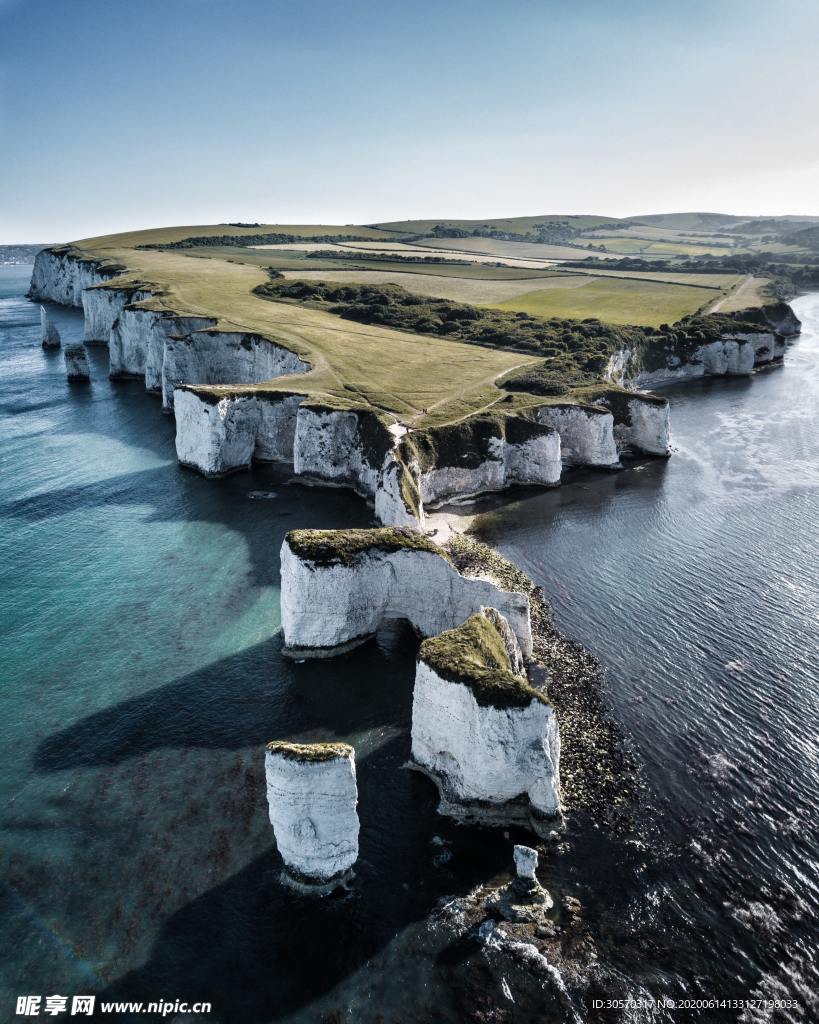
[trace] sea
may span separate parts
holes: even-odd
[[[371,526],[373,512],[353,493],[300,486],[283,470],[260,466],[218,481],[207,481],[176,463],[173,421],[139,382],[109,382],[105,348],[90,348],[91,382],[67,383],[61,354],[40,348],[39,307],[25,298],[31,266],[0,269],[0,655],[3,700],[0,817],[3,911],[0,1019],[14,1020],[19,997],[93,995],[99,1001],[211,1002],[210,1012],[169,1018],[243,1024],[516,1020],[514,993],[487,991],[482,1018],[423,939],[427,917],[441,902],[487,880],[509,878],[512,843],[528,839],[526,831],[459,826],[438,816],[432,782],[407,768],[416,640],[400,624],[386,625],[373,642],[337,660],[295,663],[280,655],[279,550],[289,528]],[[640,792],[629,828],[610,831],[580,816],[567,819],[562,853],[547,866],[547,883],[576,893],[600,954],[635,1000],[617,1019],[576,999],[568,1020],[807,1022],[818,1020],[819,800],[819,294],[792,303],[805,327],[782,365],[743,379],[708,380],[670,389],[674,453],[669,460],[638,460],[616,473],[573,472],[558,490],[524,490],[475,506],[475,531],[542,584],[562,630],[592,651],[605,667],[605,695],[639,766]],[[267,816],[263,764],[264,743],[275,738],[348,741],[357,748],[361,854],[350,889],[321,900],[288,889]],[[82,338],[81,311],[47,306],[65,341]],[[146,1019],[132,1007],[114,1019]]]

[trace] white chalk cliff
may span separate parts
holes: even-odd
[[[773,303],[731,315],[722,315],[723,322],[720,337],[700,340],[684,337],[656,341],[651,351],[624,348],[617,351],[610,358],[606,373],[607,378],[631,387],[652,387],[707,376],[748,376],[757,368],[779,361],[784,357],[788,341],[799,335],[801,323],[786,303]]]
[[[299,882],[322,884],[344,877],[358,857],[359,821],[357,811],[357,790],[354,749],[346,744],[297,744],[286,742],[274,742],[267,745],[265,756],[265,770],[269,815],[279,851],[289,873]]]
[[[64,305],[81,307],[83,290],[110,279],[116,275],[117,269],[107,267],[99,261],[93,259],[80,257],[75,251],[64,248],[42,250],[36,255],[29,292],[29,297],[35,300],[50,301]]]
[[[86,343],[108,344],[111,332],[117,320],[126,306],[150,298],[150,292],[137,287],[118,286],[115,284],[105,283],[87,288],[82,292],[81,301],[84,313],[84,335]]]
[[[591,406],[561,403],[542,405],[535,410],[537,422],[550,426],[559,433],[561,457],[565,466],[584,466],[602,468],[620,468],[619,454],[614,439],[613,418],[610,412]]]
[[[423,636],[428,637],[459,625],[485,605],[495,607],[506,617],[526,658],[531,656],[532,644],[529,602],[527,595],[504,591],[488,580],[462,577],[438,548],[417,533],[386,528],[373,530],[313,531],[296,530],[287,535],[281,550],[281,618],[286,650],[299,656],[324,656],[373,636],[382,620],[405,619]]]
[[[177,457],[182,464],[196,469],[206,476],[219,476],[249,466],[252,461],[275,462],[293,466],[297,411],[305,396],[283,392],[260,392],[243,396],[220,396],[218,392],[208,392],[176,388],[174,400]]]
[[[523,675],[514,672],[516,654],[502,649],[501,635],[486,611],[479,612],[461,626],[422,643],[416,671],[412,716],[412,758],[435,778],[441,791],[443,812],[454,813],[460,805],[503,805],[524,799],[538,815],[553,816],[560,812],[559,777],[560,738],[555,712],[540,692],[531,687]]]
[[[549,400],[521,415],[476,415],[451,426],[391,433],[390,417],[365,409],[328,406],[295,391],[263,392],[251,387],[275,378],[308,372],[309,364],[284,346],[249,332],[220,330],[214,319],[153,308],[150,287],[120,280],[123,269],[64,246],[37,254],[30,295],[84,308],[86,342],[108,342],[111,376],[143,378],[147,390],[161,393],[164,410],[181,403],[176,416],[176,443],[179,462],[213,477],[262,461],[282,462],[307,481],[353,488],[373,504],[377,520],[388,525],[424,526],[424,506],[469,498],[517,484],[556,485],[563,466],[619,468],[621,454],[669,454],[668,404],[636,393],[628,401],[591,398],[587,404]],[[609,360],[608,377],[632,388],[707,375],[744,374],[781,358],[787,339],[799,332],[799,322],[784,303],[749,311],[738,319],[725,315],[719,340],[693,341],[704,334],[657,336],[644,351],[619,350]],[[225,393],[219,388],[245,385],[248,391]]]
[[[602,392],[594,402],[612,412],[613,422],[612,429],[615,446],[620,453],[666,456],[670,453],[670,423],[669,404],[666,398],[636,392],[613,390]]]
[[[559,483],[561,471],[561,442],[558,433],[550,427],[519,416],[499,416],[477,415],[454,424],[404,433],[397,447],[398,456],[411,474],[421,503],[426,506],[503,490],[515,484],[553,486]]]

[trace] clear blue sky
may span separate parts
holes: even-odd
[[[819,81],[816,69],[819,5],[815,0],[452,0],[336,0],[36,0],[0,0],[0,242],[60,240],[143,226],[234,221],[351,223],[417,217],[470,217],[577,212],[622,215],[679,210],[819,214]]]

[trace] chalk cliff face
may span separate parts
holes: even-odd
[[[430,505],[505,489],[515,484],[534,484],[552,486],[559,482],[561,470],[560,437],[551,427],[516,416],[497,417],[477,415],[455,424],[415,431],[404,435],[398,446],[399,457],[412,473],[421,502]]]
[[[670,413],[668,401],[660,403],[643,400],[638,397],[627,399],[628,416],[621,422],[615,421],[614,430],[615,439],[618,449],[667,457],[670,453]]]
[[[72,381],[84,381],[90,379],[90,372],[86,349],[84,344],[80,343],[68,346],[64,350],[64,358],[66,370],[67,380]]]
[[[670,453],[670,426],[669,405],[668,400],[658,396],[613,389],[601,393],[594,403],[611,411],[613,419],[613,436],[618,452],[626,454],[646,454],[666,456]]]
[[[590,406],[567,403],[544,405],[536,409],[535,415],[538,422],[550,426],[559,433],[562,462],[567,466],[584,466],[602,468],[620,468],[620,461],[614,438],[614,421],[610,412]]]
[[[207,476],[220,476],[248,466],[253,460],[284,463],[292,466],[297,412],[304,396],[281,392],[268,392],[245,396],[220,398],[216,395],[178,387],[175,392],[174,409],[176,424],[176,448],[179,461]]]
[[[82,303],[82,294],[84,289],[110,279],[119,272],[114,268],[107,268],[98,261],[83,259],[68,249],[58,250],[45,249],[36,254],[29,293],[30,299],[51,301],[65,305],[80,307]]]
[[[734,314],[720,315],[719,338],[673,337],[653,340],[650,346],[640,350],[624,348],[612,354],[605,376],[628,386],[651,387],[707,376],[749,376],[755,368],[781,360],[785,353],[787,341],[800,333],[801,323],[786,303],[776,303]]]
[[[348,486],[369,498],[374,498],[383,464],[392,447],[393,440],[386,426],[379,421],[377,416],[365,410],[339,410],[312,404],[301,407],[297,419],[294,453],[294,467],[296,474],[329,483]]]
[[[122,309],[111,330],[109,337],[109,373],[112,378],[131,378],[144,379],[146,390],[162,392],[163,408],[171,408],[172,388],[167,387],[167,371],[172,368],[172,361],[167,360],[167,351],[172,339],[212,326],[215,321],[206,317],[175,315],[167,312],[128,305]]]
[[[269,815],[279,851],[290,874],[299,882],[324,884],[342,877],[352,867],[358,856],[359,822],[357,812],[357,791],[354,750],[346,744],[300,744],[273,742],[266,748],[265,767]]]
[[[335,409],[305,401],[305,396],[284,392],[258,392],[245,395],[220,397],[218,393],[194,388],[175,389],[176,447],[179,461],[209,476],[219,476],[248,466],[253,460],[279,462],[292,466],[295,473],[309,481],[352,488],[373,503],[378,520],[389,525],[420,525],[422,513],[407,503],[405,469],[396,461],[393,450],[394,438],[387,425],[369,410]]]
[[[253,333],[217,331],[215,319],[143,308],[139,304],[151,298],[150,290],[137,286],[99,285],[116,276],[117,270],[79,257],[77,253],[45,250],[37,256],[30,293],[70,305],[82,305],[85,313],[85,339],[109,343],[110,375],[114,378],[144,378],[147,390],[162,392],[164,409],[172,408],[174,388],[182,384],[255,384],[286,374],[303,373],[310,369],[309,364],[287,349]]]
[[[285,647],[298,656],[324,656],[369,638],[384,619],[406,619],[425,637],[458,626],[483,606],[491,606],[501,610],[518,640],[525,657],[530,657],[532,648],[529,600],[524,594],[503,591],[492,582],[462,577],[430,541],[426,549],[402,546],[396,530],[375,530],[363,531],[294,531],[286,537],[281,550],[281,613]],[[351,553],[347,547],[350,539],[356,548]],[[418,536],[407,530],[411,543]]]
[[[174,389],[182,384],[216,385],[257,384],[282,376],[307,372],[311,367],[291,351],[260,336],[250,333],[221,331],[207,328],[201,323],[192,324],[192,318],[176,317],[170,329],[164,330],[162,377],[163,406],[172,407]]]
[[[608,379],[615,380],[628,387],[650,388],[708,376],[743,376],[752,374],[755,361],[754,347],[745,339],[738,336],[694,346],[691,350],[678,353],[671,349],[666,352],[653,354],[648,360],[640,353],[628,349],[618,350],[610,359],[606,375]]]
[[[785,339],[797,337],[801,331],[801,322],[796,315],[790,305],[784,302],[775,302],[761,307],[761,312],[765,322],[774,333]]]
[[[88,288],[82,292],[81,301],[84,312],[85,334],[85,342],[92,343],[108,344],[111,332],[126,305],[139,302],[150,297],[150,292],[138,288],[107,285]]]
[[[386,460],[380,475],[374,501],[375,518],[384,525],[405,526],[418,529],[423,528],[425,519],[416,480],[406,467],[391,454]]]
[[[515,653],[507,651],[488,609],[475,615],[460,627],[422,643],[416,672],[412,717],[412,757],[437,780],[442,796],[441,811],[457,814],[460,805],[504,805],[524,798],[535,812],[548,817],[560,812],[559,779],[560,731],[552,708],[522,675],[514,673]]]

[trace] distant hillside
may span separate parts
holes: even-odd
[[[663,227],[686,231],[695,230],[708,231],[732,226],[753,219],[746,216],[729,215],[717,213],[700,212],[678,213],[641,215],[629,218],[631,223]]]
[[[810,233],[800,240],[796,232],[819,223],[819,217],[771,217],[723,214],[711,212],[682,212],[678,213],[651,214],[622,218],[593,215],[565,215],[557,214],[522,217],[475,219],[433,219],[386,222],[368,226],[374,230],[394,232],[405,239],[452,239],[487,238],[501,241],[539,243],[590,248],[599,239],[607,239],[595,247],[624,255],[639,252],[660,255],[724,254],[718,247],[739,248],[776,245],[813,247]]]
[[[0,245],[0,266],[5,265],[20,265],[33,264],[36,254],[52,243],[45,243],[43,244],[28,244]]]
[[[587,215],[543,215],[531,217],[499,218],[483,220],[466,220],[450,219],[395,222],[373,226],[385,230],[390,230],[420,237],[445,238],[457,238],[480,237],[509,241],[537,242],[551,244],[563,244],[592,228],[607,227],[618,223],[615,218]]]

